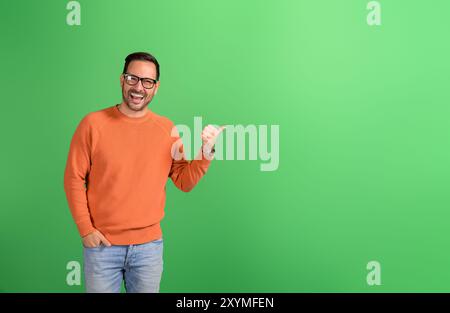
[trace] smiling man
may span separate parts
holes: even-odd
[[[64,175],[64,188],[70,210],[82,239],[86,292],[120,292],[123,280],[127,292],[158,292],[163,268],[163,241],[160,223],[164,215],[166,183],[169,176],[176,187],[185,192],[192,190],[206,172],[214,155],[214,144],[223,127],[217,128],[211,125],[205,126],[201,135],[203,144],[198,158],[188,162],[184,157],[175,157],[176,154],[183,156],[183,147],[173,123],[168,118],[158,115],[147,107],[156,94],[160,85],[159,63],[151,54],[140,52],[131,54],[126,57],[123,72],[120,76],[120,83],[122,91],[122,103],[87,114],[80,122],[72,138]]]

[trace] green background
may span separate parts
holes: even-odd
[[[63,187],[63,174],[71,137],[83,115],[121,102],[119,79],[126,54],[144,50],[156,55],[161,65],[161,87],[150,108],[180,124],[193,125],[193,116],[202,116],[204,124],[280,125],[280,163],[277,171],[261,172],[260,161],[214,161],[205,177],[191,193],[182,193],[169,181],[165,217],[163,221],[165,265],[160,292],[348,292],[450,291],[449,132],[450,2],[446,0],[422,1],[382,1],[382,26],[367,26],[367,1],[260,0],[124,1],[98,0],[81,2],[81,26],[66,25],[67,1],[0,1],[2,117],[1,128],[0,292],[82,292],[85,286],[66,285],[66,264],[73,260],[82,262],[81,243],[67,205]],[[372,260],[380,261],[382,286],[368,286],[366,264]]]

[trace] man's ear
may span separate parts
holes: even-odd
[[[160,81],[158,81],[155,86],[154,89],[155,87],[154,95],[156,95],[160,84]]]
[[[120,74],[120,85],[123,86],[124,78],[123,74]]]

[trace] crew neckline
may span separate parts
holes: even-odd
[[[122,120],[129,122],[136,123],[140,123],[148,120],[151,119],[152,113],[152,111],[151,110],[147,108],[147,112],[144,116],[138,117],[132,117],[128,116],[119,110],[118,104],[115,104],[112,109],[115,115]]]

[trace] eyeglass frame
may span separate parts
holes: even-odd
[[[159,81],[151,78],[142,78],[136,75],[128,73],[123,73],[124,79],[127,84],[131,86],[133,86],[137,85],[139,81],[141,82],[142,86],[146,89],[153,89],[157,83]],[[130,85],[127,81],[127,76],[134,77],[138,79],[138,82],[135,84],[134,85]],[[143,84],[143,80],[149,80],[153,82],[153,86],[149,88],[145,87]]]

